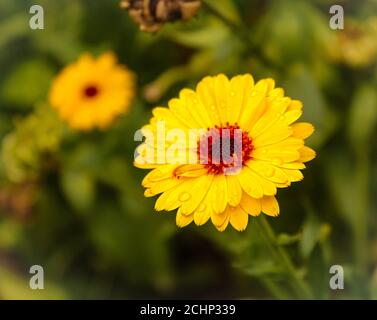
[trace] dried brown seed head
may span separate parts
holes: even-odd
[[[200,8],[203,0],[122,0],[121,5],[122,8],[127,9],[132,19],[139,25],[141,30],[148,32],[157,32],[164,23],[180,20],[186,21],[194,17]]]

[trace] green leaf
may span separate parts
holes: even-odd
[[[313,250],[317,242],[319,241],[321,233],[321,225],[318,219],[312,215],[310,215],[306,222],[305,222],[303,230],[302,239],[299,245],[301,253],[303,257],[308,258]]]
[[[33,59],[20,64],[14,70],[6,80],[2,88],[1,93],[3,97],[7,102],[20,106],[30,108],[39,100],[43,99],[47,96],[49,87],[54,74],[54,70],[45,60]]]
[[[81,212],[85,212],[89,210],[94,202],[96,190],[95,183],[92,177],[85,173],[86,172],[72,171],[68,170],[63,172],[61,178],[61,186],[65,195],[67,199],[73,207],[77,210]]]
[[[254,261],[254,263],[246,265],[247,266],[237,266],[247,275],[257,277],[275,274],[279,274],[283,272],[284,271],[281,266],[280,266],[273,261],[271,260],[257,260],[259,261]]]
[[[370,85],[363,85],[356,93],[353,99],[349,115],[349,121],[348,132],[349,138],[351,142],[354,147],[359,147],[363,148],[369,142],[374,131],[377,123],[377,93],[376,88]]]
[[[277,241],[279,245],[289,245],[294,243],[298,241],[302,238],[302,234],[301,233],[293,234],[293,235],[285,233],[284,233],[277,235]]]
[[[209,23],[197,29],[193,30],[185,30],[181,31],[173,28],[165,31],[164,35],[168,37],[178,43],[188,47],[195,48],[213,48],[217,47],[223,43],[229,38],[229,32],[227,28],[223,25],[214,21],[216,23]]]
[[[234,3],[234,1],[230,0],[204,0],[204,3],[214,11],[218,13],[220,15],[224,17],[231,22],[237,25],[241,23],[241,21],[239,13]]]
[[[3,21],[0,25],[1,34],[0,39],[0,45],[1,51],[5,50],[1,47],[5,46],[12,40],[23,35],[27,34],[30,30],[28,27],[28,19],[29,19],[28,15],[23,12],[23,13],[16,14]]]
[[[355,215],[357,208],[355,200],[355,194],[357,194],[356,181],[354,169],[352,161],[345,155],[335,151],[331,155],[331,161],[327,161],[327,164],[325,168],[325,175],[331,196],[337,207],[336,213],[341,214],[350,225],[354,225],[357,215]]]

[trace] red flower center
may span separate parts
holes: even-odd
[[[199,162],[205,165],[209,173],[216,174],[231,174],[237,172],[245,163],[247,161],[252,158],[251,154],[254,148],[251,139],[246,132],[242,131],[237,124],[233,125],[228,124],[223,127],[214,126],[216,127],[209,129],[200,139],[198,143],[198,154]]]
[[[96,96],[99,92],[98,87],[97,87],[93,85],[89,85],[91,86],[87,86],[84,90],[84,95],[88,98],[92,98]]]

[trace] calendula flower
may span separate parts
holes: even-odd
[[[247,227],[249,216],[258,216],[262,212],[271,216],[279,216],[279,206],[275,197],[278,188],[288,187],[291,183],[304,179],[300,170],[305,168],[305,162],[312,160],[315,156],[315,152],[304,144],[304,140],[312,134],[315,128],[309,123],[295,123],[302,114],[302,103],[285,96],[283,89],[275,87],[274,79],[265,79],[255,83],[250,74],[236,76],[230,80],[223,74],[213,77],[206,77],[197,85],[196,90],[183,89],[177,98],[169,101],[169,108],[158,107],[154,109],[150,124],[143,127],[142,132],[148,139],[138,147],[135,165],[141,168],[154,169],[147,174],[142,183],[146,189],[145,196],[149,197],[161,194],[155,203],[155,209],[169,211],[177,209],[176,222],[178,226],[183,227],[194,221],[196,225],[203,225],[210,219],[217,229],[221,231],[225,230],[229,223],[237,230],[242,231]],[[183,140],[175,148],[179,155],[173,157],[176,161],[169,161],[169,151],[176,143],[172,136],[179,136],[177,129],[181,129],[184,134]],[[196,140],[186,143],[185,137],[192,137],[191,132],[192,128],[202,133]],[[161,136],[161,123],[165,124],[166,140],[163,145],[157,136]],[[154,154],[146,160],[146,153],[157,150],[157,158]],[[229,157],[218,153],[225,148],[229,150]],[[175,132],[169,138],[170,132]],[[165,150],[165,157],[161,156]]]
[[[121,0],[121,7],[127,9],[132,18],[140,27],[141,31],[151,32],[153,33],[158,31],[165,22],[173,22],[179,20],[187,21],[196,15],[202,4],[202,0]]]
[[[89,130],[95,128],[105,128],[109,126],[117,116],[128,111],[132,99],[134,94],[134,75],[124,67],[118,64],[115,55],[111,53],[104,53],[97,60],[88,54],[83,54],[78,61],[64,68],[62,72],[54,79],[50,93],[49,99],[51,106],[57,110],[61,118],[67,122],[72,129],[81,130]]]
[[[352,20],[347,20],[345,23],[345,29],[337,31],[335,35],[336,36],[335,41],[331,43],[330,50],[330,55],[335,60],[344,63],[353,67],[365,67],[375,62],[377,58],[377,18],[373,17],[366,20],[367,21],[360,22]]]

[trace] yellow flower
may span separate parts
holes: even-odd
[[[362,22],[351,20],[347,20],[345,24],[346,28],[343,30],[336,31],[336,39],[331,44],[329,48],[330,50],[330,56],[336,61],[342,62],[356,68],[365,67],[375,62],[377,57],[377,44],[376,40],[377,36],[377,18],[374,17]]]
[[[80,130],[90,130],[94,128],[107,128],[117,116],[126,112],[129,108],[134,92],[134,75],[124,67],[117,64],[116,56],[111,53],[104,53],[97,60],[88,54],[83,54],[78,61],[64,68],[62,72],[57,76],[53,82],[49,99],[51,106],[57,110],[61,118],[67,122],[73,129]]]
[[[159,136],[159,120],[166,124],[166,130],[180,128],[189,135],[190,129],[199,129],[204,132],[196,142],[198,147],[181,145],[181,159],[188,159],[184,156],[195,154],[198,159],[197,163],[185,162],[176,163],[156,161],[143,162],[147,141],[138,147],[135,165],[141,168],[152,169],[143,180],[142,184],[146,188],[145,196],[149,197],[161,194],[155,203],[155,209],[169,211],[177,209],[176,222],[178,226],[183,227],[194,221],[196,225],[203,225],[210,219],[217,229],[221,231],[225,230],[229,223],[237,230],[242,231],[247,227],[249,216],[257,216],[262,212],[271,216],[279,216],[279,206],[275,196],[278,188],[288,187],[293,182],[303,180],[301,170],[305,168],[304,162],[312,160],[315,156],[315,152],[304,144],[304,140],[313,133],[314,127],[308,123],[294,123],[302,114],[302,102],[284,96],[284,90],[276,87],[273,79],[265,79],[255,83],[250,74],[236,76],[229,80],[224,74],[213,77],[206,77],[197,85],[196,90],[183,89],[178,98],[169,101],[169,108],[158,107],[153,110],[153,117],[148,125],[142,128],[143,132],[149,131]],[[230,147],[233,162],[221,157],[215,161],[216,153],[212,153],[216,144],[220,142],[221,148],[225,148],[225,131],[229,137],[235,137],[237,129],[241,133]],[[152,141],[152,150],[161,149],[161,143],[157,140]],[[164,149],[168,150],[175,143],[167,140]],[[231,171],[237,161],[240,165],[239,169]],[[220,134],[207,139],[214,130]],[[203,142],[208,141],[207,149],[202,149]],[[208,162],[200,161],[207,156]],[[236,152],[237,146],[241,152]]]

